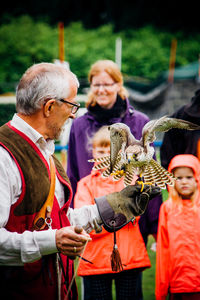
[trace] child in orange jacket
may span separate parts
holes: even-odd
[[[139,229],[138,221],[138,217],[133,224],[131,222],[121,229],[116,232],[116,242],[120,254],[123,270],[113,271],[111,267],[111,255],[113,250],[114,240],[114,234],[107,232],[104,228],[100,234],[91,233],[92,242],[88,243],[83,255],[84,258],[92,263],[82,260],[81,259],[78,270],[78,275],[83,277],[84,287],[90,286],[89,293],[91,297],[87,297],[87,290],[85,287],[84,295],[84,299],[103,300],[101,299],[112,300],[112,280],[115,280],[117,299],[122,300],[134,299],[136,291],[136,283],[141,272],[146,268],[151,266],[143,239]],[[91,174],[81,179],[78,184],[77,191],[74,200],[75,209],[85,205],[94,204],[94,198],[99,197],[107,193],[120,191],[124,187],[123,178],[119,181],[114,181],[112,177],[102,178],[100,170],[92,170]],[[103,126],[94,136],[92,141],[93,153],[93,157],[98,157],[110,154],[110,135],[107,126]],[[133,184],[137,178],[135,176]]]
[[[200,163],[197,157],[190,154],[176,155],[170,162],[168,170],[175,175],[176,179],[174,187],[169,187],[169,197],[167,201],[163,203],[160,210],[158,230],[156,262],[156,300],[164,300],[170,293],[169,300],[200,300]]]

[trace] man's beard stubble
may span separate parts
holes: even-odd
[[[54,140],[58,140],[60,138],[61,134],[64,130],[64,125],[60,128],[57,126],[53,124],[48,124],[47,127],[48,128],[50,133],[49,135],[49,139]]]

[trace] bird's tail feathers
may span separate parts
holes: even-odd
[[[110,155],[106,156],[101,156],[103,157],[89,159],[88,162],[101,162],[109,160],[110,162]]]
[[[155,184],[155,178],[157,175],[151,165],[146,165],[144,171],[143,175],[145,183],[146,182],[151,182],[154,186]]]
[[[115,165],[114,166],[112,173],[116,173],[119,169],[120,171],[122,167],[122,165],[121,161],[117,161]]]
[[[127,166],[130,166],[127,170],[126,168],[125,174],[124,181],[125,186],[127,186],[131,184],[134,176],[136,172],[136,169],[134,168],[129,165]]]
[[[105,177],[109,177],[111,172],[110,173],[110,168],[106,168],[108,169],[104,170],[103,174],[102,172],[102,177],[107,178]]]
[[[110,170],[110,160],[105,160],[105,161],[95,164],[93,167],[94,170],[98,170],[106,168],[109,168]]]
[[[144,179],[147,183],[148,181],[152,182],[152,184],[157,185],[162,189],[166,189],[166,184],[169,185],[173,186],[175,178],[173,174],[169,172],[164,168],[157,162],[153,159],[150,162],[150,164],[146,165],[146,167],[144,171]]]
[[[119,173],[117,175],[116,173],[113,177],[113,180],[116,181],[120,180],[124,175],[125,174]]]
[[[175,179],[176,179],[174,175],[173,174],[169,172],[157,162],[156,161],[152,159],[152,165],[153,164],[155,169],[157,169],[158,173],[159,171],[161,177],[163,181],[165,181],[166,184],[173,186],[174,184]]]

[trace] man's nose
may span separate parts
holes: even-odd
[[[76,118],[76,114],[72,114],[72,112],[69,117],[71,119],[75,119]]]

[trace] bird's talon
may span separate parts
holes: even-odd
[[[144,185],[150,185],[150,186],[154,184],[151,182],[145,182],[145,183],[142,181],[137,181],[137,184],[141,184],[142,185],[140,193],[141,192],[144,190]]]
[[[117,171],[115,173],[111,173],[112,176],[119,175],[124,175],[125,171],[124,173],[124,170],[121,170]]]
[[[138,182],[136,183],[141,185],[141,191],[139,192],[142,192],[144,188],[144,182],[142,181],[136,181]]]

